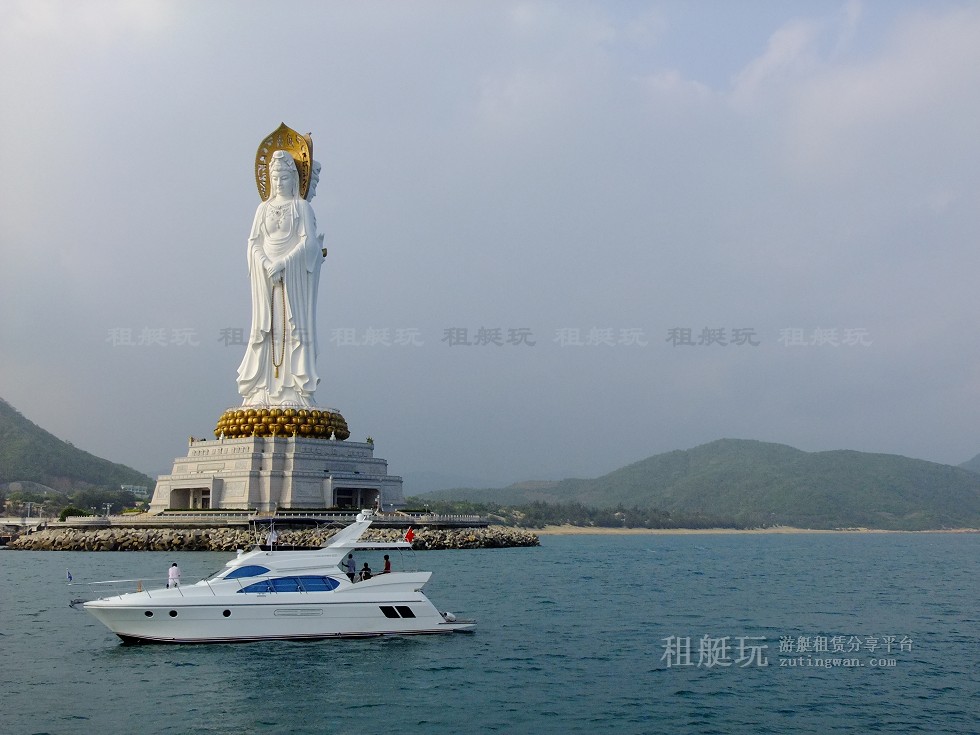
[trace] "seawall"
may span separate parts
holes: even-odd
[[[197,528],[187,529],[165,528],[141,529],[125,528],[81,529],[75,528],[50,528],[23,535],[11,541],[6,548],[14,550],[51,551],[232,551],[249,548],[264,541],[247,529],[229,528]],[[537,546],[541,543],[536,535],[525,530],[499,526],[490,526],[483,528],[443,529],[414,529],[413,549],[420,550],[503,548]],[[305,529],[278,531],[278,544],[282,547],[318,547],[333,535],[334,529]],[[400,541],[404,537],[400,529],[368,529],[361,541]]]

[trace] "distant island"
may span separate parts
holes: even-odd
[[[808,529],[936,530],[980,527],[980,455],[957,467],[900,456],[842,450],[809,453],[786,445],[751,440],[723,439],[696,447],[656,455],[597,478],[521,483],[504,488],[439,490],[408,499],[415,509],[449,512],[479,513],[500,524],[538,528],[550,525],[615,528],[766,528],[785,526]],[[0,510],[20,515],[26,502],[43,507],[49,515],[57,515],[69,503],[83,510],[108,505],[114,513],[137,504],[134,494],[120,488],[153,487],[153,479],[131,468],[97,457],[51,435],[0,398]]]

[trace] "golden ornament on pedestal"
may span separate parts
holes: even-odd
[[[295,436],[325,440],[334,439],[342,441],[349,438],[350,432],[344,417],[338,412],[314,409],[272,408],[250,409],[246,410],[233,408],[225,411],[218,420],[214,433],[215,437],[238,438],[253,436],[269,436],[284,437]]]

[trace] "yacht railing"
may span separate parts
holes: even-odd
[[[349,579],[346,572],[338,571],[324,574],[298,575],[259,575],[228,580],[207,578],[189,586],[179,585],[172,588],[166,587],[166,581],[162,582],[160,587],[155,587],[156,581],[152,578],[143,578],[111,580],[92,582],[71,582],[68,587],[91,588],[97,599],[119,598],[131,594],[143,594],[148,599],[154,599],[153,592],[175,590],[180,597],[190,597],[183,590],[189,587],[198,589],[202,586],[206,586],[212,597],[220,593],[213,588],[212,583],[236,582],[239,591],[261,581],[296,580],[297,590],[277,590],[272,584],[267,591],[247,594],[293,594],[298,593],[309,594],[325,590],[303,590],[302,576],[327,577],[341,582]],[[406,573],[394,571],[386,573],[380,572],[372,575],[371,579]],[[98,590],[102,587],[109,587],[107,595]],[[355,574],[355,583],[366,580],[359,579],[359,574]],[[89,600],[72,600],[72,605]]]

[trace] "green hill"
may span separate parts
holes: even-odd
[[[859,527],[913,530],[962,527],[980,528],[980,476],[966,469],[899,456],[842,450],[810,453],[783,445],[756,441],[724,439],[690,449],[656,455],[595,479],[569,479],[551,483],[530,483],[491,490],[442,490],[425,497],[516,505],[532,502],[576,502],[597,508],[624,507],[655,508],[674,513],[701,513],[750,525],[784,525],[811,528]]]
[[[27,419],[5,401],[0,398],[0,485],[15,482],[36,483],[65,492],[92,487],[105,487],[118,489],[120,485],[137,485],[153,487],[153,481],[147,476],[128,467],[95,456],[59,439]]]
[[[980,473],[980,453],[971,459],[966,462],[960,464],[958,467],[977,473]]]

